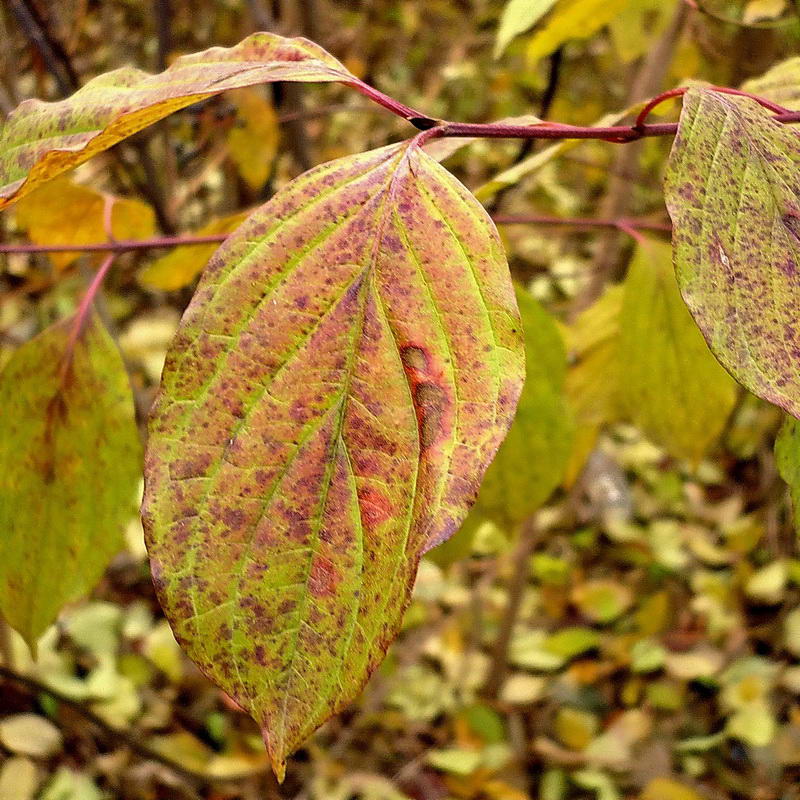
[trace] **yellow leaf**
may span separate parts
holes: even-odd
[[[278,148],[279,132],[277,116],[273,107],[257,89],[244,88],[228,92],[228,99],[236,106],[236,121],[227,136],[229,154],[243,180],[251,189],[256,190],[262,187],[269,177]]]
[[[743,22],[749,24],[757,22],[773,20],[781,16],[786,9],[786,0],[750,0],[745,7],[742,17]]]
[[[700,795],[695,791],[687,786],[669,778],[658,777],[651,780],[647,785],[641,795],[641,800],[701,800]]]
[[[215,251],[219,246],[218,242],[205,245],[187,245],[178,247],[155,261],[140,272],[138,278],[141,283],[150,287],[167,291],[183,288],[192,282],[202,270]],[[233,232],[243,221],[250,212],[241,212],[214,220],[194,233],[199,236]]]
[[[25,230],[33,243],[44,245],[76,245],[102,242],[108,239],[103,222],[105,195],[100,191],[74,183],[66,178],[58,178],[25,196],[18,203],[16,209],[17,224]],[[152,236],[155,231],[155,216],[151,207],[139,200],[126,198],[114,198],[112,213],[112,231],[115,239],[140,239]],[[49,255],[55,267],[63,270],[77,259],[81,254],[77,252],[54,252]]]
[[[567,41],[574,39],[587,39],[607,24],[628,5],[630,0],[563,0],[548,18],[545,25],[532,37],[528,45],[527,56],[530,62],[534,63],[556,50]]]

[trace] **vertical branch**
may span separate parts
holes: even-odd
[[[670,22],[660,39],[646,57],[629,92],[628,105],[639,102],[657,93],[662,85],[665,74],[689,14],[689,7],[683,0],[679,0]],[[599,211],[600,217],[626,218],[631,210],[631,183],[637,180],[641,144],[633,143],[617,151],[610,172],[609,188]],[[622,252],[622,242],[619,231],[611,230],[599,239],[590,283],[576,302],[576,312],[588,306],[599,296],[605,283],[618,267]]]
[[[167,67],[167,60],[172,47],[171,19],[172,15],[171,4],[171,0],[154,0],[153,7],[155,22],[157,41],[157,68],[160,72]]]
[[[508,591],[508,601],[501,624],[500,630],[492,651],[490,671],[484,690],[484,695],[489,699],[496,699],[508,672],[508,652],[521,607],[529,571],[529,559],[539,542],[540,536],[534,518],[530,517],[521,527],[519,540],[511,555],[513,570]]]
[[[11,11],[28,40],[38,51],[56,82],[60,94],[65,96],[76,90],[80,84],[71,62],[63,47],[49,32],[45,24],[34,5],[28,0],[8,0],[8,4]]]

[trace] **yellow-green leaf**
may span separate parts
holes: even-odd
[[[517,296],[525,337],[526,359],[526,379],[513,424],[484,479],[476,506],[484,516],[511,528],[526,519],[538,509],[561,482],[571,450],[573,423],[564,392],[566,354],[563,340],[554,320],[525,289],[517,287]]]
[[[210,258],[218,248],[220,244],[213,243],[206,245],[183,245],[175,248],[143,269],[138,276],[139,281],[146,286],[167,291],[180,289],[190,284],[200,273]],[[226,216],[212,221],[192,234],[199,236],[233,232],[247,218],[247,212]]]
[[[783,423],[775,442],[775,455],[776,463],[780,476],[789,486],[793,508],[795,529],[800,534],[800,420],[787,416]]]
[[[9,622],[31,645],[54,619],[63,605],[84,595],[97,582],[112,556],[123,547],[123,529],[131,516],[140,472],[140,446],[128,378],[118,350],[97,316],[91,315],[76,342],[68,370],[62,368],[68,353],[72,319],[61,320],[18,349],[0,376],[0,406],[3,410],[3,434],[0,450],[0,610]]]
[[[674,258],[681,294],[715,355],[737,380],[755,394],[800,417],[800,159],[800,138],[795,130],[774,120],[772,114],[750,99],[726,95],[710,90],[692,89],[685,96],[679,127],[668,165],[665,194],[673,225]]]
[[[608,23],[625,8],[630,0],[562,0],[549,16],[540,30],[532,36],[527,48],[527,56],[530,62],[534,62],[551,53],[570,40],[589,38]]]
[[[555,5],[556,0],[509,0],[503,10],[498,27],[494,51],[494,57],[499,58],[513,38],[531,28]]]
[[[96,77],[69,98],[56,102],[26,100],[11,113],[0,131],[0,209],[39,185],[176,111],[226,90],[275,81],[341,82],[353,86],[363,86],[341,63],[319,46],[303,38],[288,39],[272,33],[255,33],[230,49],[217,47],[179,58],[163,72],[153,75],[131,67],[124,67]]]
[[[170,350],[150,424],[143,519],[157,593],[178,639],[198,665],[259,722],[277,775],[282,776],[286,758],[310,733],[357,694],[399,630],[421,554],[456,531],[475,497],[482,476],[512,420],[525,372],[520,321],[504,255],[494,226],[479,203],[440,165],[413,144],[403,143],[324,164],[295,179],[232,235],[209,263]]]
[[[63,177],[50,182],[21,198],[15,210],[18,225],[26,231],[32,242],[44,245],[68,244],[75,245],[103,242],[109,238],[104,224],[104,212],[106,199],[103,193],[91,188],[74,183]],[[111,213],[111,231],[115,239],[142,239],[153,235],[156,227],[153,208],[138,199],[114,198]],[[48,255],[58,269],[65,269],[82,254],[75,252],[53,252]]]
[[[648,240],[638,246],[624,284],[617,358],[620,379],[617,394],[620,410],[649,437],[677,456],[697,461],[720,434],[736,401],[737,385],[714,358],[681,299],[671,262],[671,247],[666,243]]]
[[[761,76],[745,82],[742,87],[746,91],[773,101],[789,109],[796,110],[800,109],[800,56],[795,56],[777,64]]]

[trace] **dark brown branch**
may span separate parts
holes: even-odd
[[[32,677],[20,674],[4,665],[0,665],[0,678],[17,683],[36,693],[46,694],[77,712],[81,716],[100,729],[107,736],[126,746],[140,757],[160,763],[192,783],[201,786],[242,781],[266,774],[268,768],[254,770],[231,777],[220,777],[206,774],[192,770],[166,756],[145,743],[140,733],[121,729],[112,726],[81,702],[67,696]]]

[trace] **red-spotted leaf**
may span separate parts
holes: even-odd
[[[247,220],[212,258],[171,346],[150,426],[143,519],[158,595],[176,634],[196,663],[260,723],[277,774],[283,775],[287,754],[357,694],[397,633],[422,553],[454,533],[474,499],[482,476],[511,422],[524,377],[524,355],[519,317],[505,259],[494,225],[472,195],[427,154],[407,143],[333,161],[303,174]]]
[[[11,113],[0,131],[0,209],[43,182],[75,166],[177,110],[226,90],[265,82],[286,81],[341,82],[358,87],[364,86],[341,63],[319,46],[303,38],[288,39],[272,33],[255,33],[232,48],[215,48],[179,58],[164,72],[154,75],[129,67],[118,69],[93,79],[72,96],[60,102],[25,101]]]
[[[800,136],[793,128],[773,121],[770,113],[751,100],[704,90],[692,90],[685,96],[679,131],[670,156],[665,188],[667,203],[673,223],[674,262],[682,295],[717,359],[750,391],[800,417]]]
[[[92,315],[72,347],[73,318],[61,321],[20,347],[0,374],[0,405],[3,415],[3,430],[0,439],[0,611],[32,646],[65,604],[86,594],[100,578],[111,557],[123,547],[124,525],[133,517],[141,467],[141,450],[127,374],[117,347],[96,315]]]

